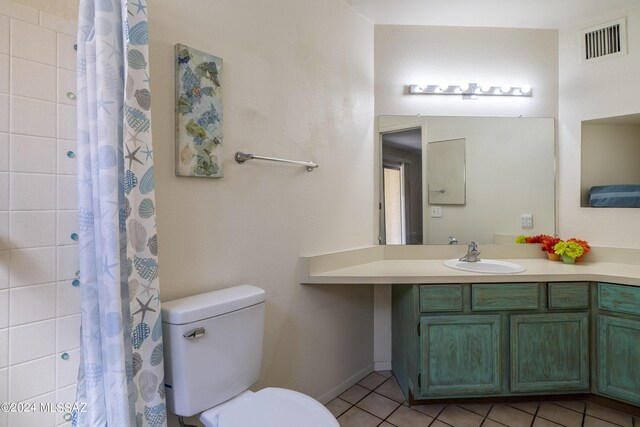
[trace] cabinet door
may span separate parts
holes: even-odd
[[[554,314],[514,315],[510,317],[511,361],[511,392],[576,391],[589,389],[589,333],[587,313],[558,313]]]
[[[456,396],[485,395],[499,393],[500,387],[500,315],[455,315],[453,316],[422,316],[420,320],[420,387],[419,398],[425,399],[437,396]]]
[[[597,389],[599,393],[615,398],[622,399],[637,405],[640,404],[640,321],[624,319],[602,315],[598,315],[598,346],[597,350],[598,360],[598,384]]]

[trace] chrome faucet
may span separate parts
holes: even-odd
[[[458,240],[453,236],[449,236],[449,245],[456,245],[458,244]]]
[[[478,249],[477,243],[475,242],[471,242],[468,246],[468,250],[467,254],[459,259],[459,261],[472,262],[476,262],[480,261],[480,260],[479,256],[481,252]]]

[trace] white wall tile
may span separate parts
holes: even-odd
[[[57,178],[57,208],[59,209],[72,210],[77,209],[77,178],[74,176],[62,175]]]
[[[38,11],[35,9],[12,1],[6,0],[0,0],[0,14],[5,15],[9,17],[18,19],[34,24],[38,24]]]
[[[80,287],[73,286],[72,283],[73,279],[68,280],[57,283],[57,310],[56,312],[58,317],[81,313],[80,312]]]
[[[8,328],[9,324],[9,290],[0,290],[0,329]]]
[[[9,95],[4,94],[0,94],[0,132],[9,132]]]
[[[18,364],[48,356],[55,355],[55,320],[48,320],[50,321],[31,323],[26,325],[11,327],[9,335],[10,361],[11,365]]]
[[[9,329],[0,329],[0,368],[4,368],[8,366],[9,357],[8,350],[9,350],[8,343],[8,338],[9,334],[8,333]],[[4,402],[1,398],[0,402]]]
[[[10,289],[10,302],[11,306],[10,315],[10,326],[15,326],[22,325],[33,322],[37,322],[51,319],[55,317],[56,301],[56,284],[47,284],[45,285],[36,285]]]
[[[7,55],[0,54],[0,93],[9,93],[9,56]]]
[[[22,134],[46,137],[56,137],[56,103],[15,96],[11,96],[11,129],[12,133]]]
[[[13,402],[17,402],[29,399],[53,391],[55,387],[55,359],[53,355],[45,358],[9,367],[9,399]]]
[[[64,104],[76,106],[78,100],[71,98],[67,95],[69,92],[76,96],[77,90],[76,86],[77,78],[76,72],[65,70],[60,68],[58,69],[57,88],[57,101]]]
[[[56,402],[65,404],[67,403],[72,404],[75,402],[76,388],[75,383],[74,385],[62,388],[58,388],[56,391]],[[61,425],[70,426],[70,423],[65,421],[64,417],[66,413],[62,412],[56,414],[56,425],[59,426]]]
[[[0,402],[8,402],[8,369],[0,369]]]
[[[56,65],[56,33],[51,30],[17,20],[12,19],[10,30],[10,51],[12,56],[39,62],[50,65]]]
[[[56,175],[30,174],[12,173],[10,189],[10,204],[12,210],[55,210],[56,206]]]
[[[56,231],[54,225],[56,221],[56,211],[13,211],[11,214],[11,230],[10,239],[12,247],[21,249],[48,246],[54,246],[56,243]]]
[[[60,209],[57,213],[57,245],[65,245],[78,244],[77,240],[72,240],[72,233],[78,233],[77,224],[77,210],[68,210],[62,211]]]
[[[76,37],[74,37],[62,34],[57,34],[57,66],[74,72],[76,71],[77,53],[76,49],[73,48],[76,43]]]
[[[57,173],[67,175],[77,175],[77,145],[76,141],[74,141],[59,139],[57,145],[58,145],[57,152]],[[73,152],[72,157],[69,157],[68,153],[69,151]]]
[[[0,290],[9,288],[9,280],[10,258],[10,251],[0,251]],[[1,318],[1,313],[0,316]]]
[[[0,54],[9,55],[9,39],[10,21],[8,17],[0,15]],[[2,7],[0,6],[0,12]]]
[[[5,172],[9,170],[9,133],[0,133],[0,172]]]
[[[48,101],[56,101],[56,89],[57,85],[56,76],[57,71],[55,66],[47,65],[32,61],[25,60],[18,58],[13,58],[11,62],[10,72],[11,94],[43,100]]]
[[[37,284],[50,283],[55,281],[56,262],[56,251],[54,247],[48,247],[44,248],[24,249],[12,250],[10,258],[10,288]]]
[[[63,317],[58,317],[56,320],[57,323],[56,328],[57,351],[58,353],[78,348],[80,344],[80,314]]]
[[[77,110],[75,106],[65,105],[60,105],[59,103],[58,108],[57,137],[61,139],[76,140],[77,130]]]
[[[79,350],[70,350],[66,352],[69,357],[65,360],[61,357],[61,353],[57,353],[56,366],[56,387],[59,388],[71,385],[76,383],[79,364]]]
[[[0,172],[0,211],[5,210],[9,210],[9,182],[10,182],[8,173]]]
[[[0,211],[0,251],[5,250],[10,248],[10,243],[11,243],[10,239],[9,224],[9,211]]]
[[[53,426],[55,421],[55,412],[43,411],[41,412],[15,412],[9,414],[9,422],[11,427],[30,427],[39,426],[46,427]],[[52,392],[27,401],[30,403],[34,403],[39,406],[40,404],[49,403],[54,404],[55,393]]]
[[[48,173],[56,173],[56,153],[57,147],[56,140],[51,138],[46,138],[24,135],[16,135],[12,134],[10,140],[11,151],[10,160],[10,171],[15,172]]]
[[[75,35],[77,32],[77,24],[74,22],[68,21],[60,17],[46,12],[40,11],[40,17],[39,22],[41,27],[47,28],[60,33],[64,33],[71,36]]]
[[[75,273],[79,270],[78,251],[78,245],[72,245],[70,246],[61,246],[57,248],[57,280],[62,281],[72,279],[75,277]]]

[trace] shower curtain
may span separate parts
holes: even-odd
[[[78,207],[81,296],[81,338],[76,411],[72,415],[72,425],[121,427],[130,426],[166,427],[162,332],[160,309],[155,212],[153,152],[151,135],[147,16],[146,0],[80,0],[78,32]]]

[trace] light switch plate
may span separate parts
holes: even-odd
[[[442,207],[440,206],[431,206],[430,210],[432,219],[433,218],[441,218],[442,216]]]
[[[527,214],[522,214],[520,220],[521,228],[524,229],[532,229],[533,227],[533,215],[529,213],[525,213]]]

